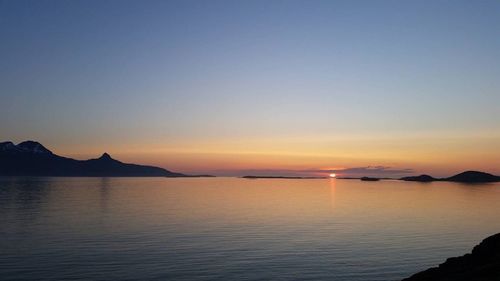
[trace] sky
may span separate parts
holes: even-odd
[[[466,170],[479,170],[500,174],[500,1],[494,1],[218,1],[28,1],[0,0],[0,140],[18,142],[29,139],[39,141],[57,154],[79,159],[96,158],[105,151],[121,161],[155,165],[179,172],[224,175],[264,174],[271,175],[322,175],[333,171],[342,175],[374,175],[395,176],[424,173],[443,177]]]

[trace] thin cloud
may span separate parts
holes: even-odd
[[[255,169],[233,170],[217,170],[212,172],[215,174],[225,176],[238,176],[251,175],[274,176],[311,176],[326,175],[331,173],[335,173],[341,176],[346,177],[372,176],[379,177],[397,177],[414,173],[414,170],[409,168],[396,168],[385,166],[363,166],[361,167],[354,167],[342,169],[301,169],[297,170],[289,169]]]
[[[337,170],[333,170],[333,172],[335,172],[345,174],[363,175],[368,174],[388,175],[401,174],[407,174],[412,173],[415,171],[413,169],[407,168],[399,169],[386,166],[366,166],[364,167],[359,167],[349,168]]]

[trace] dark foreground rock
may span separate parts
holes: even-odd
[[[478,245],[473,248],[472,253],[470,253],[460,257],[449,258],[442,264],[436,267],[425,270],[403,280],[404,281],[491,281],[500,281],[500,233],[489,237],[484,240]]]

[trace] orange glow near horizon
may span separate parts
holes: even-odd
[[[312,170],[311,176],[329,176],[328,171],[336,171],[354,167],[383,166],[399,169],[409,168],[418,173],[427,173],[439,176],[446,176],[466,170],[480,170],[500,175],[500,135],[490,134],[471,134],[466,136],[446,134],[426,135],[398,135],[388,136],[380,135],[323,137],[315,136],[295,138],[291,137],[202,139],[191,139],[183,141],[159,140],[152,143],[143,143],[138,140],[124,140],[117,143],[53,143],[41,140],[44,144],[56,154],[80,159],[97,158],[104,152],[110,153],[114,158],[124,162],[158,166],[174,171],[189,173],[206,173],[220,175],[220,171],[279,170]]]

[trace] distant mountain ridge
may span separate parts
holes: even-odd
[[[151,166],[123,163],[112,158],[108,153],[104,153],[101,157],[95,159],[83,160],[77,160],[60,156],[55,154],[38,142],[32,141],[25,141],[16,145],[10,141],[0,143],[0,176],[71,176],[94,177],[112,176],[129,177],[187,177],[187,175],[170,171],[162,168]]]
[[[10,141],[6,141],[8,142],[1,142],[0,145],[0,153],[14,154],[19,153],[45,154],[53,154],[52,152],[39,143],[34,141],[26,141],[22,142],[17,145]]]
[[[447,178],[435,178],[431,176],[427,175],[414,176],[404,177],[400,180],[407,181],[429,182],[436,181],[446,181],[468,183],[477,183],[496,182],[500,182],[500,176],[496,176],[488,173],[477,171],[466,171]]]

